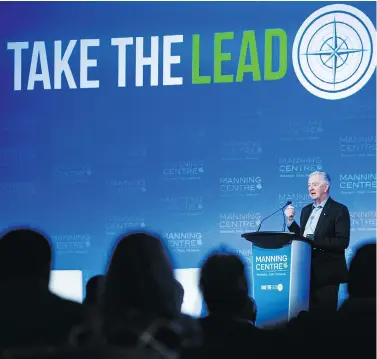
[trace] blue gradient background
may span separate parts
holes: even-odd
[[[343,173],[376,173],[375,151],[356,151],[356,157],[343,157],[339,141],[341,136],[373,136],[375,145],[376,121],[376,79],[375,74],[363,89],[349,98],[338,101],[327,101],[313,96],[302,87],[294,72],[290,56],[296,32],[309,15],[327,3],[305,1],[296,3],[204,3],[0,3],[0,178],[1,228],[25,224],[42,229],[54,239],[55,269],[81,269],[89,277],[104,270],[114,239],[123,231],[137,229],[144,223],[146,228],[162,234],[186,232],[199,233],[195,238],[202,238],[195,246],[167,244],[172,251],[176,268],[197,267],[208,252],[223,244],[237,250],[248,263],[249,244],[240,238],[241,232],[255,229],[255,225],[237,226],[228,234],[221,233],[219,214],[251,212],[263,218],[280,205],[279,195],[286,198],[295,193],[306,194],[306,178],[281,178],[279,172],[279,157],[322,157],[322,167],[333,175],[332,197],[350,207],[350,211],[372,211],[370,224],[361,224],[357,218],[353,220],[352,243],[347,255],[352,256],[352,248],[363,240],[375,237],[375,220],[376,202],[375,189],[369,193],[341,193],[339,176]],[[13,53],[6,50],[6,43],[13,41],[46,41],[50,69],[52,69],[53,41],[62,40],[65,47],[70,39],[100,38],[100,48],[90,48],[90,57],[98,58],[98,67],[89,71],[89,79],[100,79],[100,88],[69,90],[64,79],[62,90],[43,91],[38,83],[34,91],[13,92]],[[213,33],[235,31],[235,40],[224,42],[224,51],[234,52],[234,60],[224,66],[224,73],[236,71],[243,30],[255,30],[262,71],[264,55],[264,31],[268,28],[283,28],[288,35],[288,72],[283,80],[254,82],[246,74],[244,83],[200,85],[191,85],[191,61],[192,33],[201,34],[201,74],[213,73]],[[184,43],[173,47],[173,53],[181,56],[181,64],[173,67],[173,76],[184,76],[184,86],[134,87],[134,50],[128,50],[128,87],[117,88],[117,48],[111,46],[111,37],[144,36],[146,41],[145,54],[149,54],[148,44],[150,36],[184,34]],[[220,177],[261,176],[263,187],[255,195],[221,196]],[[197,179],[169,180],[162,170],[184,161],[201,163],[204,170]],[[230,159],[224,156],[224,142],[233,141],[256,141],[261,144],[262,151],[250,157],[246,155],[250,144],[239,147],[237,158]],[[376,5],[372,3],[349,3],[360,9],[375,23]],[[114,179],[142,180],[143,186],[129,184],[117,190],[108,185]],[[262,229],[281,230],[282,218],[278,215],[264,222]],[[79,52],[77,44],[70,62],[76,82],[79,75]],[[30,48],[23,55],[23,85],[27,83],[31,52]],[[173,207],[166,204],[166,197],[174,197],[179,204]],[[200,199],[201,207],[189,207],[194,199]],[[72,174],[67,168],[86,172]],[[162,79],[162,65],[160,61],[160,84]],[[149,69],[143,75],[149,80]]]

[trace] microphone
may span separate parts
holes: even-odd
[[[288,200],[285,205],[274,212],[263,219],[260,223],[258,227],[256,232],[259,232],[261,227],[262,223],[269,218],[285,208],[286,207],[292,204],[292,201],[290,200]]]

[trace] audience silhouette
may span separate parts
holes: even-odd
[[[254,300],[249,295],[249,286],[245,266],[240,257],[235,254],[222,251],[211,253],[202,265],[199,283],[208,312],[207,317],[196,319],[181,312],[185,289],[174,277],[173,265],[168,251],[159,237],[149,233],[129,233],[121,237],[116,243],[105,274],[91,277],[86,286],[86,296],[83,305],[61,298],[49,291],[50,272],[53,264],[52,247],[47,237],[37,230],[28,228],[17,228],[5,232],[0,239],[0,358],[34,357],[39,359],[56,357],[141,358],[183,359],[267,357],[281,356],[318,358],[322,356],[348,358],[358,356],[376,358],[376,243],[365,244],[357,250],[349,266],[348,296],[335,314],[303,312],[289,323],[266,329],[257,327],[258,309]]]
[[[86,295],[83,303],[86,305],[90,306],[97,307],[99,306],[102,300],[103,294],[105,287],[105,281],[106,277],[103,275],[98,275],[91,277],[88,281],[86,285]]]
[[[40,232],[30,229],[15,229],[4,234],[0,241],[0,286],[1,290],[0,303],[0,347],[4,349],[15,347],[30,346],[61,345],[67,344],[70,331],[75,326],[80,324],[85,318],[83,307],[79,304],[61,298],[49,291],[49,282],[52,263],[52,248],[47,238]]]

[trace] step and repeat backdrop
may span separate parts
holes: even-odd
[[[115,239],[122,233],[137,230],[148,230],[160,234],[172,255],[176,269],[197,268],[209,252],[223,246],[236,251],[250,264],[250,244],[241,238],[242,233],[255,230],[263,218],[291,199],[298,212],[311,201],[306,190],[308,173],[323,169],[332,175],[331,196],[349,207],[352,221],[351,243],[346,256],[351,257],[359,243],[375,238],[376,226],[376,3],[350,3],[306,2],[193,3],[0,3],[0,219],[2,229],[24,224],[42,229],[51,237],[55,254],[55,270],[83,270],[84,280],[104,270]],[[283,230],[283,219],[280,213],[263,222],[262,230]]]

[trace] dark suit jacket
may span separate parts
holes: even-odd
[[[312,285],[316,287],[333,284],[338,284],[347,282],[347,278],[348,272],[345,257],[345,250],[348,246],[350,241],[350,215],[347,207],[335,201],[329,197],[321,213],[314,235],[314,240],[312,260],[312,270],[311,277]],[[290,231],[302,236],[305,230],[305,227],[312,211],[312,203],[302,208],[300,219],[300,226],[294,221],[288,228]]]

